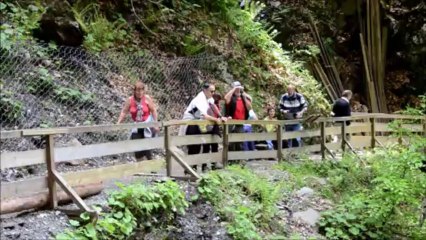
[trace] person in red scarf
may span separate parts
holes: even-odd
[[[157,116],[158,116],[156,108],[154,102],[150,96],[145,93],[145,85],[142,81],[138,81],[134,86],[133,92],[132,96],[128,98],[123,107],[117,123],[118,124],[122,123],[129,112],[131,117],[134,122],[141,122],[156,121],[158,120]],[[159,128],[157,127],[152,129],[148,128],[149,129],[142,128],[136,129],[132,129],[131,139],[141,139],[151,137],[157,132],[159,132]],[[141,161],[144,156],[146,156],[148,160],[152,159],[152,154],[151,150],[141,151],[135,152],[135,157],[137,161]]]

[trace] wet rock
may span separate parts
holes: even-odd
[[[305,187],[301,188],[301,189],[297,191],[297,195],[300,197],[309,197],[313,195],[314,194],[314,190],[308,187]]]
[[[317,211],[311,208],[310,208],[305,211],[302,211],[294,213],[293,216],[295,219],[299,219],[303,222],[311,226],[315,226],[318,221],[319,221],[320,217],[320,213]]]

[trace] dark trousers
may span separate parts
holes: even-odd
[[[145,150],[143,151],[139,151],[135,152],[135,158],[138,160],[146,156],[148,160],[149,160],[153,159],[152,152],[151,150]],[[144,130],[143,128],[139,128],[138,130],[137,128],[137,132],[131,134],[130,140],[131,139],[143,139],[145,138],[144,134]]]
[[[201,152],[205,153],[214,152],[218,152],[218,143],[213,143],[209,144],[203,144],[203,151]]]
[[[229,151],[243,151],[244,149],[244,142],[234,142],[229,144]],[[244,129],[243,125],[231,125],[230,127],[231,131],[229,132],[234,133],[244,133]]]
[[[201,134],[201,131],[198,125],[188,125],[186,131],[186,135],[197,135]],[[187,145],[188,152],[188,156],[189,155],[199,154],[201,150],[201,144],[195,144],[191,145]]]

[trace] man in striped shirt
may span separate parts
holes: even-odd
[[[305,99],[301,93],[297,93],[294,85],[289,85],[287,88],[287,93],[283,94],[280,99],[279,106],[280,112],[284,115],[284,119],[287,120],[297,119],[303,117],[303,113],[307,111],[307,103]],[[301,131],[301,124],[292,124],[285,126],[285,130],[289,132],[292,131]],[[288,146],[289,148],[293,147],[293,139],[288,139]],[[297,138],[298,147],[301,147],[301,138]]]

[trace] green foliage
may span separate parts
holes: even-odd
[[[22,115],[23,107],[23,103],[15,99],[14,100],[12,94],[13,93],[2,90],[0,94],[0,112],[1,120],[4,121],[9,122],[13,122],[19,119]]]
[[[391,239],[396,235],[411,239],[423,239],[426,235],[426,226],[419,226],[418,221],[421,211],[421,205],[426,192],[426,175],[419,170],[426,159],[424,152],[426,145],[426,139],[412,134],[409,146],[393,145],[383,149],[377,149],[361,159],[350,155],[338,162],[318,162],[308,161],[299,166],[294,167],[289,164],[280,166],[291,173],[299,176],[307,173],[312,176],[323,177],[327,179],[327,186],[323,186],[322,193],[328,197],[332,197],[336,204],[335,208],[324,213],[320,222],[320,231],[329,239]]]
[[[18,2],[12,3],[7,1],[4,3],[0,1],[0,10],[3,16],[2,19],[2,23],[0,27],[1,34],[0,35],[1,49],[9,50],[14,43],[31,39],[32,33],[33,30],[39,27],[39,21],[41,17],[45,11],[45,8],[40,4],[36,2],[25,7],[21,7]]]
[[[94,98],[93,94],[86,93],[82,93],[82,92],[76,89],[64,87],[59,87],[54,90],[54,91],[56,95],[62,102],[67,104],[80,103],[84,104],[85,103],[93,102]]]
[[[138,222],[141,226],[146,228],[164,223],[158,220],[165,218],[166,222],[172,220],[177,213],[184,214],[188,204],[185,199],[185,195],[180,189],[177,183],[169,181],[151,186],[147,186],[142,184],[134,184],[127,186],[118,183],[120,190],[111,193],[108,200],[108,204],[111,210],[107,213],[101,213],[100,218],[96,224],[89,222],[89,218],[86,214],[82,214],[79,221],[75,220],[70,220],[70,225],[76,228],[75,230],[68,230],[56,236],[56,240],[75,239],[89,240],[102,239],[128,239],[136,229]]]
[[[201,197],[211,202],[216,208],[219,213],[228,223],[227,227],[228,233],[236,239],[261,239],[259,229],[266,229],[273,220],[276,212],[276,204],[281,194],[282,185],[276,183],[272,184],[262,177],[249,170],[234,166],[231,166],[225,171],[212,172],[202,178],[199,184],[198,191]]]
[[[27,89],[29,93],[36,95],[42,95],[52,90],[54,87],[53,77],[52,77],[47,69],[43,67],[39,67],[35,73],[31,72],[29,74],[29,78],[28,85]]]
[[[72,11],[76,20],[79,24],[82,29],[86,34],[83,45],[88,49],[97,52],[111,48],[116,44],[128,37],[129,33],[124,29],[127,24],[126,20],[120,16],[115,20],[111,22],[107,19],[105,15],[100,12],[99,5],[95,3],[85,4],[84,5],[84,1],[79,1],[72,6]]]
[[[419,98],[420,102],[419,100],[418,106],[409,106],[405,109],[398,112],[398,113],[403,114],[410,115],[414,115],[421,116],[426,114],[426,95],[420,95]]]

